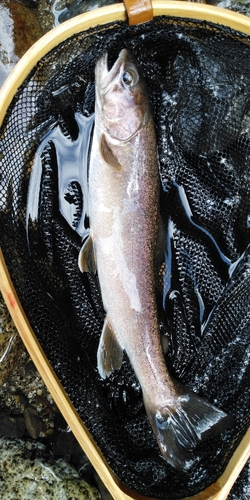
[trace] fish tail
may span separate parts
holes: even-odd
[[[204,400],[195,394],[187,392],[177,397],[171,405],[167,406],[160,410],[156,408],[144,397],[144,402],[148,417],[157,440],[161,452],[165,460],[176,469],[187,471],[191,466],[194,460],[192,450],[196,447],[198,443],[219,434],[234,423],[234,419],[230,416]]]

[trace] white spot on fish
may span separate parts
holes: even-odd
[[[111,213],[111,208],[106,205],[103,203],[104,204],[100,204],[99,207],[100,211],[103,212],[107,213]]]
[[[128,182],[127,191],[127,192],[129,199],[133,199],[138,196],[139,190],[139,178],[138,165],[140,153],[140,145],[138,137],[136,137],[135,140],[135,151],[136,153],[131,166],[130,174],[130,178]],[[142,169],[141,175],[143,172],[143,165],[141,165]]]

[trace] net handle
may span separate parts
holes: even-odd
[[[152,19],[153,19],[153,9],[152,5],[151,0],[124,0],[124,2],[127,13],[129,25],[131,25],[143,23]]]

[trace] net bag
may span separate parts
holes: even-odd
[[[227,26],[192,18],[170,15],[156,16],[149,22],[132,26],[120,20],[81,30],[79,26],[68,36],[64,36],[28,69],[24,80],[19,83],[3,117],[0,138],[0,206],[1,248],[14,289],[37,340],[77,413],[91,435],[116,477],[129,489],[147,497],[170,500],[193,496],[206,489],[220,477],[248,429],[250,417],[249,396],[250,262],[250,39],[248,35]],[[175,470],[162,459],[144,409],[140,386],[126,355],[121,369],[102,381],[96,366],[96,354],[105,314],[102,303],[97,275],[80,273],[77,262],[82,242],[81,233],[89,222],[83,217],[87,182],[87,171],[93,126],[95,95],[95,65],[100,56],[107,51],[111,61],[115,61],[120,50],[125,47],[135,55],[144,75],[153,107],[157,136],[160,174],[162,186],[160,208],[171,256],[171,281],[167,295],[159,302],[161,334],[168,339],[166,364],[171,374],[189,388],[234,417],[235,424],[217,437],[199,445],[195,451],[195,466],[186,474]]]

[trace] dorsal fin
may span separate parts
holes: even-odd
[[[105,162],[113,169],[116,171],[121,171],[122,167],[118,161],[111,148],[107,142],[106,138],[104,134],[101,135],[100,146],[100,153]]]
[[[120,369],[122,362],[123,354],[123,350],[120,345],[112,328],[107,317],[106,318],[103,327],[98,349],[97,356],[98,366],[98,370],[102,378],[106,378],[116,369]]]

